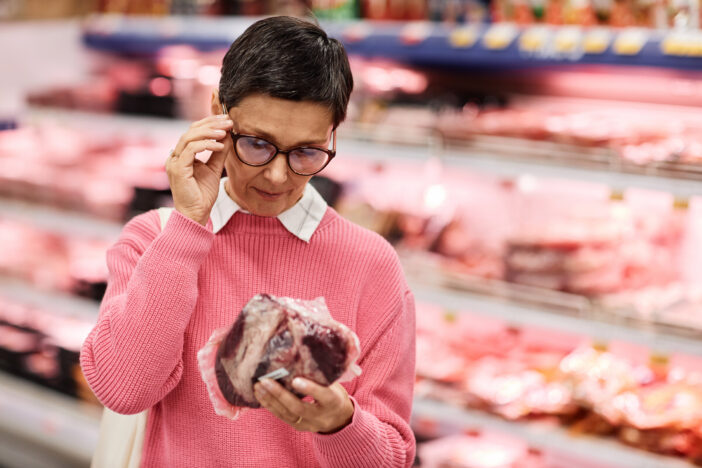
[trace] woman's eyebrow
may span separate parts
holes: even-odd
[[[254,136],[258,136],[271,142],[275,144],[276,146],[281,147],[278,141],[269,133],[263,130],[259,129],[255,127],[249,127],[251,131],[250,133],[246,131],[242,133],[248,134]],[[293,148],[311,145],[320,146],[324,146],[326,143],[326,137],[322,140],[310,140],[299,142],[289,148]]]

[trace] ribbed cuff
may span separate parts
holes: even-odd
[[[154,241],[151,247],[159,253],[187,268],[194,268],[198,270],[211,248],[214,240],[214,235],[211,219],[205,227],[174,209],[161,233]]]
[[[341,466],[372,467],[363,461],[365,457],[378,451],[377,439],[382,435],[378,433],[376,417],[370,413],[362,410],[354,398],[349,396],[355,408],[351,423],[339,431],[331,434],[314,434],[314,443],[318,452],[327,462],[324,466]]]

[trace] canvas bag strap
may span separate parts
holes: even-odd
[[[174,208],[170,207],[162,207],[157,209],[159,216],[160,220],[161,230],[163,230],[164,229],[171,214],[174,210]]]
[[[91,463],[91,468],[139,468],[141,460],[147,420],[148,410],[132,415],[126,415],[118,414],[104,407],[100,428],[100,434],[97,447]],[[159,215],[161,230],[163,230],[174,208],[162,207],[157,210]]]

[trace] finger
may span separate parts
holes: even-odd
[[[182,135],[177,144],[174,153],[178,156],[189,143],[200,140],[210,139],[217,140],[221,140],[225,138],[229,130],[233,124],[231,120],[227,121],[224,121],[217,125],[214,124],[201,127],[192,128]]]
[[[232,139],[228,137],[221,141],[224,145],[224,149],[220,151],[213,152],[207,162],[207,165],[212,171],[221,176],[224,169],[225,162],[228,156],[233,150],[233,144]]]
[[[277,382],[271,379],[263,379],[261,383],[263,387],[272,397],[276,399],[293,414],[296,414],[295,419],[299,416],[305,417],[306,416],[310,417],[313,416],[307,412],[311,409],[311,405],[304,403],[300,399],[290,392]]]
[[[264,387],[261,383],[257,383],[254,387],[254,392],[255,396],[261,405],[273,413],[276,417],[289,424],[294,426],[299,419],[301,415],[295,413],[283,404]]]
[[[215,151],[220,151],[224,148],[224,144],[213,140],[199,140],[188,143],[183,150],[175,157],[171,163],[171,167],[176,170],[191,166],[194,164],[195,156],[199,153],[206,150]]]
[[[209,118],[206,118],[199,121],[192,123],[188,128],[181,136],[175,146],[173,152],[177,155],[181,153],[184,148],[189,142],[193,140],[190,136],[192,132],[200,127]]]
[[[319,404],[323,406],[328,406],[340,403],[339,395],[331,386],[329,387],[320,385],[310,380],[298,377],[293,380],[293,388],[302,394],[310,396]]]
[[[233,127],[233,121],[225,115],[220,116],[222,117],[212,116],[192,124],[184,134],[180,138],[176,145],[175,150],[177,154],[182,151],[185,145],[190,142],[199,139],[211,138],[216,139],[220,139]],[[223,135],[222,131],[226,132]]]
[[[203,126],[214,122],[226,120],[230,120],[230,117],[226,114],[216,114],[208,116],[202,119],[191,124],[190,128],[194,128]]]

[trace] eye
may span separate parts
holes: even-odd
[[[320,157],[324,157],[327,155],[319,149],[311,148],[299,148],[293,151],[294,156],[300,159],[319,159]]]
[[[253,137],[250,141],[251,146],[255,149],[263,149],[268,148],[270,144],[264,140],[258,139]]]

